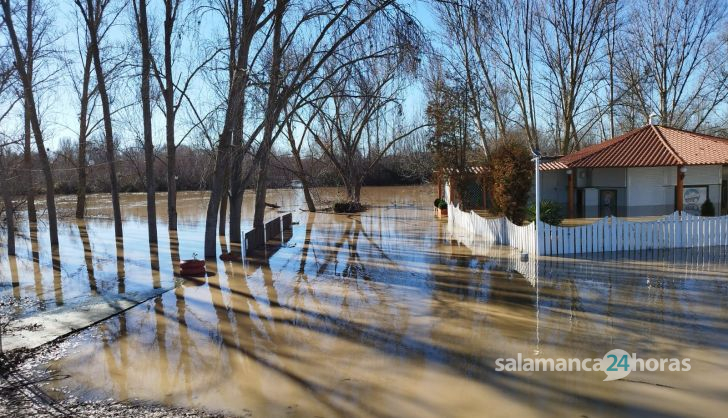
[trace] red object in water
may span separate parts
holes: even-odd
[[[180,274],[183,276],[190,276],[195,277],[204,276],[206,272],[204,260],[195,260],[184,260],[180,262]]]
[[[203,276],[207,273],[204,266],[202,267],[186,268],[182,268],[179,273],[183,276],[191,276],[195,277],[199,276]]]
[[[184,260],[180,262],[180,269],[184,270],[188,269],[203,268],[204,270],[205,264],[205,260],[200,260],[194,259],[192,260]]]
[[[241,261],[241,259],[240,255],[231,252],[229,253],[223,253],[219,256],[222,261]]]

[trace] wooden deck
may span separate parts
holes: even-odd
[[[567,227],[575,227],[592,224],[602,219],[603,218],[572,218],[568,219],[565,219],[560,226]],[[633,222],[651,222],[662,218],[665,216],[643,216],[641,217],[620,217],[620,221]],[[501,217],[487,210],[474,210],[473,212],[486,219],[496,219]]]

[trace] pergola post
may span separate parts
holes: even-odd
[[[684,188],[685,170],[684,166],[677,166],[677,176],[676,199],[676,210],[681,213],[683,212],[684,196]]]
[[[488,209],[487,206],[487,197],[488,193],[487,182],[487,178],[484,176],[481,177],[482,197],[482,209],[484,210]]]
[[[567,170],[568,180],[568,195],[567,199],[568,213],[569,218],[576,218],[575,211],[575,180],[574,171],[571,169]]]

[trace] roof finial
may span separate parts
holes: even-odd
[[[660,116],[654,112],[650,114],[648,118],[648,124],[651,125],[655,125],[654,121],[653,123],[653,118],[658,117]]]

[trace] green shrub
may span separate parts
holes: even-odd
[[[440,202],[439,202],[437,207],[440,209],[447,209],[448,207],[448,202],[442,199],[440,199]]]
[[[348,201],[338,202],[334,203],[333,208],[334,213],[355,213],[362,212],[366,210],[366,206],[358,202]]]
[[[531,153],[528,147],[521,142],[510,140],[505,142],[501,142],[491,154],[489,171],[491,186],[491,194],[495,208],[498,214],[504,215],[514,223],[518,225],[522,224],[526,217],[528,198],[531,189],[534,167],[531,161]]]
[[[708,197],[708,199],[703,203],[703,204],[701,208],[701,216],[707,216],[711,217],[716,215],[716,212],[715,207]]]
[[[550,225],[558,226],[564,221],[564,217],[561,211],[561,206],[554,202],[545,200],[541,202],[541,221]],[[535,203],[529,205],[527,219],[532,222],[536,219]]]
[[[440,202],[444,200],[440,198],[436,198],[434,201],[434,205],[436,208],[440,207]]]

